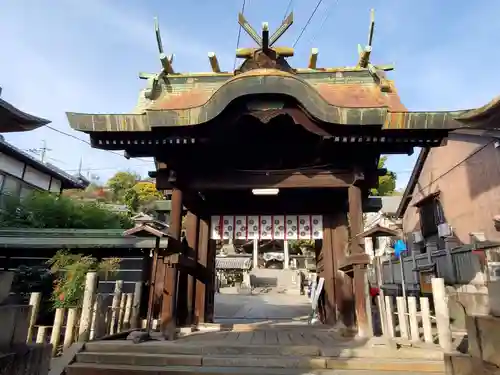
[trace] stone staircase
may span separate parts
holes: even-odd
[[[343,342],[336,345],[279,345],[258,345],[202,340],[198,342],[180,339],[175,341],[154,341],[136,344],[126,341],[99,341],[87,343],[82,351],[76,355],[75,361],[66,367],[66,375],[130,375],[149,374],[162,375],[173,374],[180,375],[195,374],[216,375],[220,374],[235,375],[254,375],[258,374],[281,375],[303,375],[307,374],[330,375],[348,374],[355,375],[383,375],[443,374],[445,370],[442,351],[432,348],[396,348],[396,347],[353,344],[354,340]]]

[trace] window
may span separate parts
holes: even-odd
[[[30,195],[35,189],[31,186],[26,184],[23,184],[21,187],[20,194],[20,198],[23,199]]]
[[[421,251],[426,252],[425,245],[433,240],[439,249],[444,247],[444,240],[438,237],[438,225],[442,224],[446,222],[441,204],[437,197],[438,196],[431,196],[426,198],[418,204],[420,217],[420,224],[422,235],[424,239]]]
[[[444,215],[441,204],[436,198],[433,198],[428,201],[423,203],[419,208],[421,229],[424,238],[431,236],[438,233],[438,225],[445,222]]]
[[[6,194],[16,196],[18,196],[20,191],[21,181],[13,177],[7,176],[4,179],[4,181],[2,189],[2,194]]]

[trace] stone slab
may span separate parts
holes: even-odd
[[[279,368],[266,368],[264,373],[262,368],[222,367],[168,367],[146,366],[109,365],[87,364],[76,363],[69,366],[67,370],[67,375],[142,375],[146,374],[163,375],[186,375],[190,374],[219,375],[306,375],[303,369]],[[352,370],[312,369],[307,371],[307,375],[353,375]],[[361,370],[354,373],[357,375],[387,375],[387,372],[367,371]],[[390,375],[422,375],[416,372],[405,372],[391,371]],[[426,373],[426,375],[442,375],[442,373]]]
[[[84,363],[96,363],[120,365],[156,366],[202,366],[202,356],[198,355],[171,355],[161,354],[139,353],[105,353],[83,352],[77,354],[77,362]]]
[[[469,349],[469,353],[472,357],[481,359],[500,368],[500,318],[491,316],[468,316],[466,322],[468,334]]]
[[[392,359],[356,358],[340,359],[342,358],[327,359],[327,368],[332,369],[355,370],[386,371],[413,371],[421,373],[436,372],[444,372],[444,363],[441,361],[427,361]]]
[[[286,357],[282,356],[278,357],[260,356],[259,357],[247,355],[248,356],[226,357],[203,357],[203,366],[216,367],[252,367],[256,368],[260,367],[269,368],[291,368],[298,369],[296,368],[309,369],[322,369],[326,368],[326,359],[322,358],[292,357]]]

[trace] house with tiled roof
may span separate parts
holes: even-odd
[[[42,118],[31,115],[22,111],[6,101],[0,98],[0,194],[6,194],[18,196],[25,196],[34,190],[48,191],[58,193],[65,189],[84,188],[89,185],[89,181],[82,176],[75,176],[71,175],[49,163],[44,163],[38,160],[24,151],[14,146],[5,140],[1,133],[21,132],[33,130],[50,123],[50,121]]]

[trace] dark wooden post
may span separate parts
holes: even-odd
[[[321,314],[323,318],[324,324],[333,325],[337,322],[336,309],[335,270],[334,247],[334,222],[333,215],[323,215],[323,234],[322,247],[317,262],[319,276],[324,278],[324,282]]]
[[[348,226],[347,212],[343,211],[336,214],[333,237],[334,262],[335,286],[335,302],[337,310],[337,319],[341,321],[346,326],[344,327],[352,328],[354,324],[354,299],[352,278],[346,274],[338,270],[339,265],[345,263],[349,243]]]
[[[216,247],[216,240],[208,240],[207,263],[207,273],[209,277],[206,288],[205,313],[207,322],[214,322],[214,310],[215,282],[215,275],[216,271],[215,269]]]
[[[188,246],[188,253],[185,255],[189,258],[197,262],[198,246],[199,223],[199,219],[193,212],[188,212],[186,218],[185,228],[186,232],[186,238]],[[194,315],[196,280],[196,279],[192,273],[187,276],[187,314],[188,314],[186,322],[188,324],[193,324]],[[196,270],[192,270],[193,273]]]
[[[200,217],[199,226],[197,261],[201,268],[206,269],[207,265],[209,240],[210,235],[209,230],[210,230],[209,217],[204,216]],[[204,323],[205,321],[205,311],[207,287],[206,286],[207,280],[196,280],[195,303],[194,311],[195,317],[195,324]],[[207,271],[202,274],[206,275]]]
[[[360,242],[364,240],[356,235],[360,234],[363,230],[363,222],[362,199],[361,189],[355,185],[351,185],[348,189],[349,215],[349,219],[351,248],[351,255],[361,254],[365,251]],[[353,270],[354,277],[353,277],[355,301],[355,307],[358,330],[358,335],[365,337],[369,335],[369,323],[367,314],[365,290],[365,276],[366,268],[362,265],[354,265]]]
[[[165,266],[165,275],[162,305],[161,320],[161,329],[163,333],[167,335],[169,339],[173,339],[176,320],[176,311],[177,283],[178,275],[176,266],[170,262],[169,256],[164,258]],[[182,223],[182,191],[178,189],[173,189],[171,203],[171,214],[169,230],[169,234],[173,239],[180,240]]]

